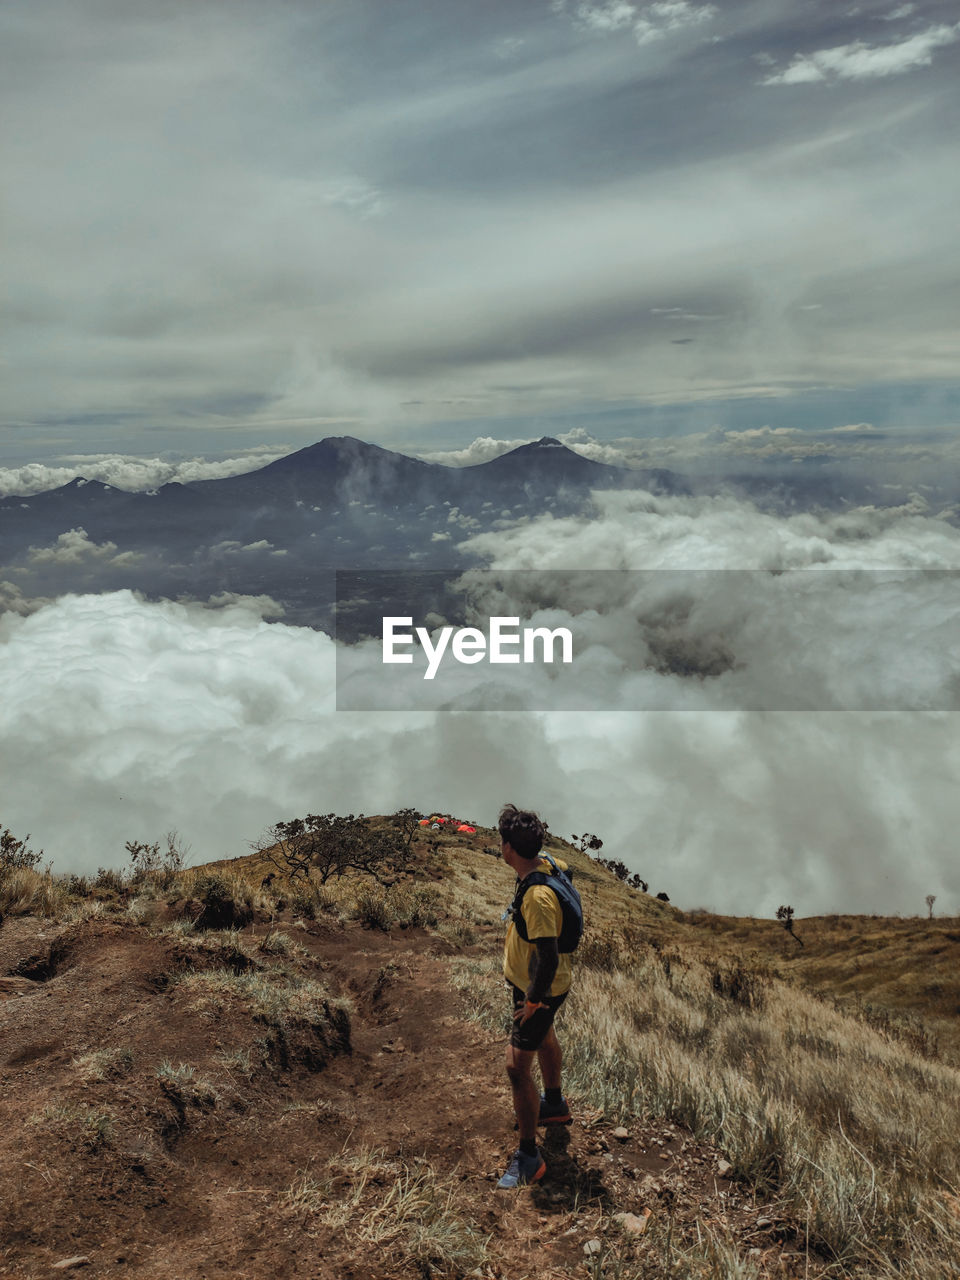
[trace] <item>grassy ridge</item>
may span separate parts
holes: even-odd
[[[581,1107],[599,1108],[609,1117],[664,1117],[723,1150],[736,1176],[779,1201],[784,1215],[801,1224],[820,1273],[866,1280],[937,1280],[956,1274],[960,1248],[960,1152],[955,1135],[960,1073],[952,1063],[960,1004],[960,928],[955,921],[838,917],[794,921],[802,947],[775,922],[688,913],[634,891],[569,845],[555,840],[549,848],[575,867],[589,929],[578,956],[575,987],[562,1018],[566,1089]],[[0,912],[76,919],[117,911],[149,928],[175,905],[185,918],[171,927],[185,946],[205,948],[211,931],[287,910],[302,918],[346,917],[383,931],[416,924],[458,945],[488,939],[489,955],[452,962],[452,982],[465,993],[463,1013],[501,1031],[504,1007],[497,923],[511,892],[512,874],[494,855],[495,833],[481,829],[467,840],[445,832],[422,841],[411,873],[390,887],[353,873],[326,884],[260,883],[269,866],[259,854],[132,886],[111,873],[81,893],[76,883],[23,867],[0,880]],[[409,1166],[352,1153],[315,1184],[291,1187],[290,1200],[328,1229],[327,1192],[362,1195],[369,1167],[384,1165],[378,1176],[397,1180],[397,1213],[371,1228],[370,1244],[383,1229],[409,1257],[417,1256],[416,1215],[429,1203],[435,1236],[450,1235],[450,1252],[477,1261],[484,1251],[474,1231],[458,1236],[446,1191],[425,1165]],[[193,972],[180,978],[180,989],[198,1004],[238,1002],[271,1027],[308,1021],[315,1006],[330,1024],[338,1009],[321,988],[291,974],[247,972],[238,941],[233,941],[233,972]],[[653,1228],[650,1239],[662,1271],[650,1272],[647,1260],[603,1272],[629,1280],[655,1273],[734,1280],[754,1273],[733,1242],[711,1228],[695,1252],[677,1259]],[[259,944],[263,953],[296,961],[299,945],[274,929]],[[166,1090],[196,1088],[169,1063]],[[87,1069],[111,1073],[118,1065],[96,1060]]]
[[[955,1197],[960,1180],[960,1155],[954,1134],[960,1071],[919,1057],[897,1041],[782,981],[652,951],[641,958],[622,955],[615,963],[581,968],[562,1023],[566,1087],[580,1102],[620,1119],[654,1114],[680,1123],[724,1150],[736,1174],[761,1191],[777,1193],[785,1211],[804,1224],[810,1241],[835,1263],[840,1275],[940,1280],[960,1255],[960,1224]],[[494,960],[454,962],[454,982],[465,994],[464,1012],[492,1028],[502,1025],[504,1000],[499,962]]]

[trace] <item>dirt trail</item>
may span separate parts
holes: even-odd
[[[245,930],[244,945],[254,964],[234,954],[232,965],[133,923],[96,919],[62,929],[37,919],[7,920],[0,932],[0,981],[0,1276],[47,1277],[56,1261],[83,1255],[85,1276],[133,1276],[147,1280],[242,1280],[356,1277],[379,1280],[466,1273],[420,1261],[400,1226],[371,1243],[362,1237],[422,1157],[449,1192],[449,1217],[491,1237],[480,1273],[515,1280],[584,1274],[584,1246],[613,1213],[652,1210],[654,1222],[673,1217],[679,1234],[701,1222],[727,1222],[765,1275],[803,1274],[796,1232],[717,1173],[719,1156],[672,1125],[632,1125],[622,1142],[602,1116],[579,1114],[574,1125],[546,1138],[548,1173],[542,1184],[515,1194],[493,1189],[515,1143],[501,1039],[462,1017],[462,999],[449,985],[450,944],[417,928],[389,934],[322,921],[300,930],[288,920],[276,924],[306,949],[294,967],[352,1001],[349,1034],[291,1023],[284,1032],[216,986],[217,973],[269,971],[293,959],[257,952],[267,926]],[[211,992],[172,980],[182,972],[213,974]],[[466,954],[484,954],[497,945],[493,930]],[[330,1208],[340,1205],[342,1222],[331,1221]]]

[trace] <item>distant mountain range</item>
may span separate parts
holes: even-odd
[[[31,496],[0,499],[0,577],[26,597],[50,597],[69,591],[102,591],[130,587],[153,597],[203,599],[224,592],[271,596],[283,607],[286,620],[331,629],[334,569],[455,570],[478,562],[457,550],[466,538],[530,515],[567,515],[588,509],[592,489],[642,489],[666,496],[715,491],[722,486],[780,512],[883,499],[868,486],[839,483],[822,474],[692,481],[668,470],[616,467],[587,459],[549,436],[480,464],[460,468],[422,461],[349,437],[330,437],[249,473],[220,479],[167,484],[154,491],[130,493],[100,482],[77,479],[59,488]]]

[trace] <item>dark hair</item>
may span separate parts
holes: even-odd
[[[521,857],[532,859],[541,851],[545,834],[545,826],[534,812],[518,810],[514,804],[507,804],[502,809],[498,819],[498,828],[502,840],[510,844]]]

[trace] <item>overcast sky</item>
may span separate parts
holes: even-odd
[[[955,511],[927,509],[925,483],[958,493],[958,257],[960,12],[951,0],[723,0],[483,0],[192,0],[9,0],[0,7],[0,161],[3,177],[0,494],[31,494],[82,473],[133,489],[245,471],[325,436],[346,434],[454,464],[477,462],[547,433],[600,460],[687,470],[822,463],[898,484],[894,508],[775,519],[740,501],[609,495],[588,520],[536,518],[475,542],[493,563],[556,570],[629,566],[944,568],[960,564]],[[937,910],[959,911],[955,712],[705,712],[564,715],[335,712],[333,642],[321,633],[261,621],[270,601],[235,602],[219,610],[116,593],[32,601],[0,580],[0,821],[45,847],[59,871],[120,864],[126,839],[155,839],[175,825],[203,858],[242,853],[267,823],[309,812],[440,806],[489,823],[504,800],[539,808],[556,831],[598,830],[611,851],[682,905],[733,911],[922,911],[925,893],[937,893]],[[809,631],[844,689],[898,675],[922,694],[904,705],[954,706],[957,651],[850,651],[842,611]],[[875,607],[877,637],[902,603],[931,634],[943,601],[919,578]],[[602,651],[594,673],[615,699],[624,671],[613,659],[630,611],[595,618]],[[77,559],[127,554],[65,529],[36,553]],[[751,667],[776,684],[773,650],[747,635]]]
[[[955,228],[960,182],[956,153],[960,19],[949,0],[869,0],[845,7],[830,0],[629,3],[625,0],[421,0],[182,4],[179,0],[11,0],[0,10],[6,315],[0,461],[14,466],[73,453],[221,453],[278,441],[295,447],[329,434],[353,434],[400,447],[460,448],[479,434],[531,436],[558,425],[602,437],[767,426],[802,430],[865,422],[907,429],[958,422]]]

